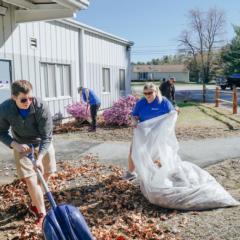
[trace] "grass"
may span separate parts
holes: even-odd
[[[213,127],[221,127],[223,126],[223,122],[222,122],[210,115],[205,112],[200,108],[200,104],[192,102],[182,102],[178,104],[178,105],[180,109],[180,113],[178,119],[177,126],[180,127],[190,127],[192,128],[200,126]]]
[[[198,104],[199,103],[189,102],[179,102],[178,104],[177,102],[177,106],[181,108],[188,107],[197,106]]]

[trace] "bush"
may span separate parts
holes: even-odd
[[[131,121],[130,117],[132,110],[136,103],[137,99],[137,98],[131,95],[130,95],[126,97],[121,97],[118,101],[114,102],[113,106],[109,109],[105,110],[103,113],[104,120],[107,125],[117,125],[119,126],[130,125]]]
[[[83,102],[81,103],[82,102],[77,102],[72,104],[71,104],[67,106],[67,112],[73,117],[77,120],[79,121],[82,120],[88,120],[90,116],[90,107],[89,105],[87,110],[87,104]]]

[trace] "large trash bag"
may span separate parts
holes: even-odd
[[[239,202],[234,199],[208,172],[189,162],[181,160],[178,154],[179,145],[175,135],[175,125],[177,118],[176,110],[169,113],[140,123],[134,131],[132,150],[132,156],[141,184],[141,190],[144,196],[152,203],[160,206],[166,208],[188,210],[201,210],[221,207],[234,206],[239,205]]]

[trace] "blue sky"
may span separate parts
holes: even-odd
[[[166,55],[175,53],[178,46],[178,42],[177,40],[182,30],[187,29],[187,14],[190,9],[197,7],[201,10],[207,10],[213,6],[225,11],[226,17],[226,32],[224,38],[228,42],[234,35],[232,24],[240,25],[240,0],[164,0],[94,0],[90,0],[90,4],[87,10],[80,11],[76,18],[81,22],[110,33],[134,42],[134,46],[132,50],[132,61],[146,61]],[[135,54],[141,50],[142,54]]]

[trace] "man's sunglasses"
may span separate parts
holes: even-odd
[[[153,92],[144,92],[144,96],[145,95],[149,96],[153,94]]]
[[[22,103],[26,103],[27,101],[32,102],[33,101],[33,97],[28,97],[30,98],[24,98],[20,99],[21,104]]]

